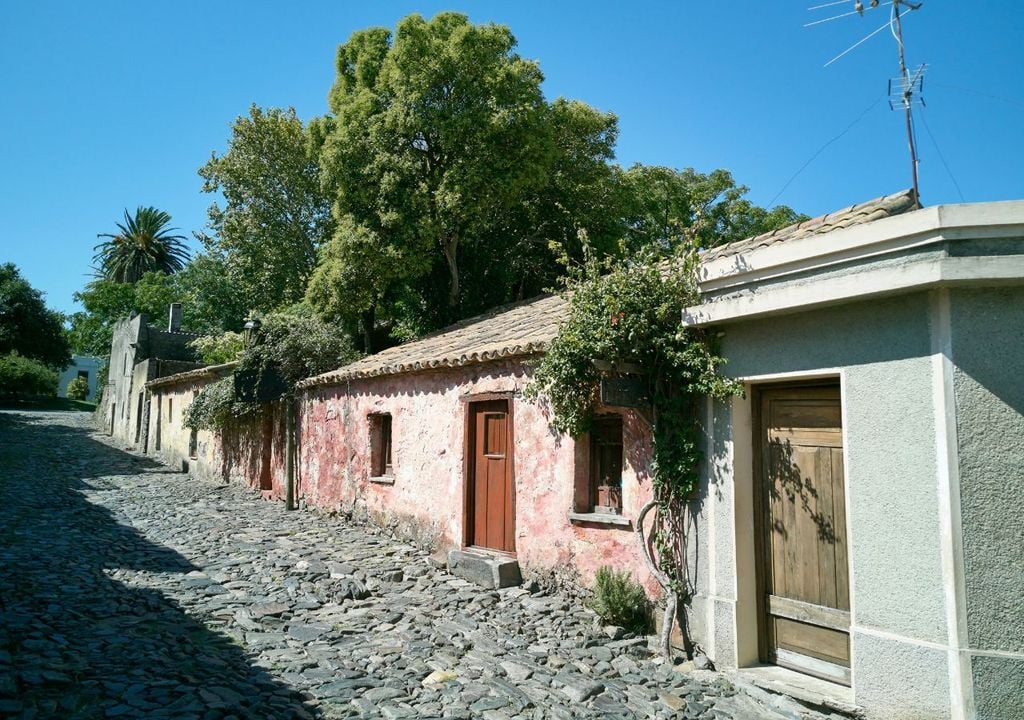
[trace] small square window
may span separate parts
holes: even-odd
[[[371,477],[389,477],[393,476],[392,451],[392,418],[390,414],[374,414],[369,416],[371,454]]]
[[[622,510],[623,431],[622,416],[601,416],[593,421],[590,437],[590,484],[592,509],[596,513],[620,514]]]

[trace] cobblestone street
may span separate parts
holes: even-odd
[[[49,718],[277,718],[352,717],[571,718],[576,717],[823,718],[784,700],[738,692],[726,677],[707,672],[687,673],[652,662],[645,638],[611,637],[585,608],[559,596],[520,588],[486,592],[429,565],[426,553],[371,529],[314,512],[286,512],[281,504],[261,501],[242,488],[205,483],[114,447],[91,430],[87,413],[0,413],[0,450],[4,495],[0,517],[0,717]]]

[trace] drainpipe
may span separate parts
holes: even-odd
[[[295,454],[296,450],[295,435],[295,400],[287,396],[285,400],[286,417],[286,510],[295,510]]]

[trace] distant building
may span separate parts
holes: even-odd
[[[166,331],[148,324],[145,314],[135,314],[115,324],[108,371],[108,379],[98,409],[98,418],[101,428],[127,445],[145,450],[148,430],[148,403],[145,387],[147,381],[160,377],[195,369],[201,366],[195,353],[189,345],[198,335],[181,331],[182,312],[180,304],[176,303],[170,306],[168,327]]]
[[[96,398],[98,377],[102,362],[101,358],[84,355],[73,355],[71,364],[66,367],[60,374],[58,386],[58,397],[67,397],[68,385],[77,378],[81,377],[85,379],[88,384],[89,391],[86,400],[93,402]]]

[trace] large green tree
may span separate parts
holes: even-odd
[[[622,174],[622,208],[626,245],[633,251],[645,247],[651,247],[665,254],[685,244],[708,248],[784,227],[807,217],[785,206],[779,206],[769,211],[754,205],[744,197],[749,188],[737,184],[729,171],[720,169],[704,174],[690,168],[679,170],[667,167],[636,164]]]
[[[324,148],[325,166],[341,210],[405,252],[406,260],[427,273],[438,250],[447,272],[447,304],[453,309],[459,305],[462,281],[459,264],[462,247],[475,243],[499,216],[521,200],[524,191],[542,184],[550,141],[543,125],[546,106],[540,87],[542,76],[536,63],[522,59],[513,50],[516,41],[508,29],[497,25],[472,25],[464,15],[442,12],[429,21],[416,14],[401,20],[394,35],[380,28],[358,32],[337,51],[337,79],[328,99],[336,121]]]
[[[462,14],[442,13],[428,21],[416,14],[403,19],[394,31],[377,27],[356,33],[337,50],[336,81],[328,98],[332,115],[315,124],[315,133],[323,139],[322,159],[324,186],[335,198],[335,213],[340,221],[310,291],[310,300],[321,309],[342,311],[350,318],[361,318],[367,340],[373,333],[369,321],[389,327],[393,337],[421,332],[517,296],[537,292],[558,273],[550,242],[576,238],[580,229],[595,225],[594,235],[606,235],[610,165],[617,130],[615,118],[573,101],[546,102],[541,91],[542,74],[537,64],[519,57],[511,31],[502,25],[474,25]],[[354,302],[338,302],[348,295]]]
[[[74,294],[74,300],[82,305],[84,310],[71,314],[69,335],[73,349],[78,353],[102,357],[109,356],[114,324],[134,312],[146,313],[151,319],[158,320],[166,316],[170,303],[179,301],[179,294],[175,286],[173,277],[162,273],[146,273],[135,283],[124,283],[103,279],[92,281],[82,290]]]
[[[205,192],[223,193],[224,203],[213,203],[208,210],[210,233],[199,235],[210,255],[216,258],[229,284],[253,310],[265,312],[302,300],[309,277],[316,265],[318,249],[332,233],[331,198],[321,189],[318,159],[319,144],[312,141],[293,109],[261,109],[253,104],[248,115],[238,117],[233,124],[228,150],[221,155],[214,154],[199,171]]]
[[[63,318],[61,314],[46,307],[42,293],[33,287],[21,275],[17,267],[11,263],[0,265],[0,356],[15,352],[24,357],[36,360],[52,368],[62,368],[70,362],[70,348],[62,326]]]
[[[154,207],[138,207],[133,216],[125,209],[123,223],[117,223],[117,232],[97,235],[108,239],[95,246],[96,254],[94,258],[99,276],[111,281],[123,283],[137,282],[146,272],[159,272],[170,274],[179,271],[188,260],[189,254],[184,243],[184,236],[174,234],[174,228],[170,228],[171,215]]]
[[[120,283],[103,279],[93,280],[73,297],[84,308],[69,317],[69,338],[75,352],[103,357],[109,354],[114,324],[134,312],[143,313],[157,326],[164,326],[170,303],[182,303],[184,329],[201,334],[217,334],[241,329],[247,316],[246,304],[240,293],[231,286],[221,259],[201,252],[177,274],[147,273],[134,283]]]

